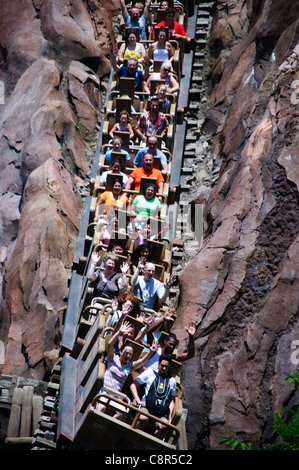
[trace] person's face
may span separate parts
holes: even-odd
[[[145,155],[143,162],[143,166],[145,170],[151,170],[153,166],[154,160],[152,155]]]
[[[130,301],[126,301],[122,306],[122,312],[127,314],[132,311],[133,307],[133,303]]]
[[[128,73],[131,74],[135,74],[137,67],[137,65],[135,61],[129,60],[127,64]]]
[[[122,187],[120,183],[119,182],[115,182],[113,186],[113,193],[118,195],[122,191]]]
[[[164,101],[166,93],[166,89],[165,87],[161,87],[158,92],[158,95],[159,99],[163,99]]]
[[[149,151],[153,154],[154,154],[157,148],[157,140],[155,139],[151,139],[151,137],[148,141],[148,143]]]
[[[168,6],[168,2],[164,1],[162,1],[160,7],[162,9],[167,9],[169,5]]]
[[[120,117],[120,123],[123,125],[127,124],[128,120],[128,119],[126,114],[122,114]]]
[[[155,191],[153,187],[151,186],[147,188],[145,192],[145,195],[146,199],[152,199],[154,197]]]
[[[158,365],[158,371],[160,375],[164,375],[168,372],[170,365],[170,363],[169,362],[165,360],[161,360]]]
[[[121,167],[119,163],[117,162],[115,163],[114,163],[112,167],[112,171],[115,173],[119,173],[121,171]]]
[[[174,339],[170,338],[170,339],[164,341],[164,351],[167,353],[173,353],[174,350],[176,346],[176,341]]]
[[[126,346],[123,350],[120,355],[121,360],[123,360],[125,362],[130,361],[132,359],[133,353],[133,348],[130,346]]]
[[[161,69],[161,77],[163,77],[163,78],[167,76],[168,76],[171,71],[171,69],[170,68],[166,66],[165,68]]]
[[[150,263],[149,263],[145,266],[144,271],[144,278],[147,280],[151,280],[154,276],[155,272],[155,268],[154,264]]]
[[[123,246],[117,245],[119,246],[115,246],[113,249],[113,253],[117,254],[122,255],[124,251],[122,247]]]
[[[172,24],[174,20],[174,15],[171,13],[167,13],[165,16],[165,24],[166,26]]]
[[[118,139],[116,139],[113,143],[113,150],[116,151],[121,151],[121,141]]]
[[[131,339],[133,339],[135,334],[135,329],[132,325],[132,327],[129,327],[126,333],[126,338]]]
[[[128,38],[130,44],[135,44],[137,40],[136,35],[131,33]]]
[[[159,101],[152,101],[151,104],[150,108],[152,113],[153,114],[154,114],[158,113],[159,109]]]
[[[138,8],[132,8],[131,11],[131,17],[133,20],[134,21],[138,21],[140,17],[140,12]]]
[[[108,259],[105,265],[107,270],[110,271],[112,271],[114,269],[115,265],[115,264],[114,260],[110,259]]]
[[[158,39],[162,42],[164,42],[166,39],[166,35],[164,31],[162,32],[160,32],[158,36]]]
[[[143,248],[145,249],[141,250],[141,254],[140,252],[141,257],[147,257],[149,256],[149,252],[147,248]]]

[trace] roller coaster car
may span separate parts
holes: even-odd
[[[179,429],[173,425],[167,425],[167,442],[159,439],[147,432],[139,430],[135,428],[138,417],[143,414],[149,417],[152,422],[162,421],[150,414],[143,412],[134,406],[129,404],[125,404],[121,399],[114,398],[107,394],[101,393],[95,397],[93,404],[89,405],[82,418],[72,446],[75,449],[108,450],[172,450],[176,450],[176,443],[180,434]],[[103,400],[107,409],[107,414],[96,410],[96,402]],[[111,416],[108,413],[116,414],[119,410],[124,414],[125,419],[130,422],[122,421]],[[126,413],[122,412],[125,407]]]

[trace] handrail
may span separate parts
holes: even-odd
[[[169,423],[164,420],[153,415],[139,408],[134,405],[127,403],[125,405],[123,401],[103,392],[99,392],[94,398],[91,403],[91,405],[97,412],[105,414],[101,411],[96,410],[95,406],[99,398],[103,397],[108,398],[108,403],[105,402],[105,406],[109,406],[110,401],[112,401],[127,408],[131,411],[135,413],[135,416],[130,427],[135,429],[140,415],[143,415],[147,417],[152,421],[154,421],[163,424],[167,429],[166,435],[170,433],[167,440],[173,439],[171,444],[175,445],[180,435],[180,431],[176,426]],[[111,391],[115,394],[118,394],[113,390]]]

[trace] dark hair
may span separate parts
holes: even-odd
[[[145,183],[143,187],[144,193],[149,187],[153,187],[156,193],[156,185],[153,183],[147,183],[146,184]]]
[[[173,333],[170,333],[166,336],[165,341],[171,339],[176,340],[174,341],[178,342],[178,340],[177,336]]]
[[[170,8],[167,8],[165,12],[165,17],[168,13],[169,14],[175,15],[176,12],[174,8],[172,7],[168,7]]]
[[[136,318],[140,315],[141,311],[140,307],[142,302],[141,299],[137,298],[132,292],[126,291],[125,293],[121,294],[118,298],[118,309],[121,310],[123,304],[128,301],[131,301],[133,305],[132,311],[130,312],[130,316]]]
[[[122,180],[118,179],[120,178],[115,178],[112,185],[113,186],[116,184],[114,183],[119,183],[121,186],[122,188]]]
[[[149,253],[148,261],[149,260],[151,259],[151,255],[153,251],[153,249],[151,245],[147,243],[142,243],[135,248],[132,254],[132,261],[138,261],[141,255],[141,253],[145,248],[148,249]]]
[[[160,363],[162,360],[166,361],[170,364],[171,364],[171,360],[172,360],[171,356],[167,354],[161,354],[158,361]]]
[[[132,348],[134,352],[134,345],[130,342],[128,342],[130,341],[126,342],[121,346],[120,351],[121,353],[124,349],[124,348],[128,346]],[[133,327],[135,325],[129,325]]]
[[[113,159],[113,160],[111,159],[109,167],[111,170],[112,168],[116,162],[117,163],[120,165],[121,169],[122,172],[123,170],[123,165],[121,160],[117,158]]]

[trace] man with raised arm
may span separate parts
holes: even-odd
[[[132,6],[130,14],[127,9],[125,4],[125,0],[120,0],[120,5],[124,21],[126,27],[139,27],[139,40],[145,41],[148,39],[147,34],[147,30],[151,0],[147,0],[145,6],[142,16],[140,16],[140,10],[136,6]]]

